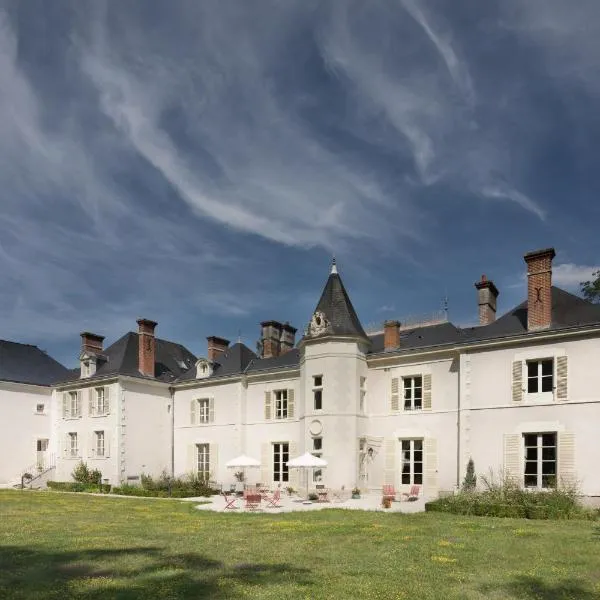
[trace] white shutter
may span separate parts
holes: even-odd
[[[261,483],[269,485],[272,480],[272,464],[273,460],[272,445],[269,443],[263,443],[261,446],[261,466],[260,471]]]
[[[96,454],[95,449],[96,451],[96,436],[95,432],[92,432],[88,434],[88,438],[87,443],[88,441],[87,456],[90,458],[95,458]]]
[[[94,416],[96,411],[95,410],[94,395],[95,389],[93,388],[88,388],[87,392],[88,398],[88,415],[90,416]]]
[[[438,496],[438,466],[437,443],[437,438],[424,438],[424,458],[425,462],[424,469],[424,492],[429,498]]]
[[[431,374],[424,374],[423,377],[423,410],[431,410],[432,406],[432,378]]]
[[[192,473],[197,476],[198,470],[198,450],[196,444],[189,444],[187,452],[186,469],[186,473]]]
[[[110,434],[106,429],[104,432],[104,456],[108,458],[109,456],[110,458],[110,448],[111,438]]]
[[[81,418],[82,412],[82,391],[80,390],[78,391],[77,392],[77,412],[76,416]]]
[[[391,378],[391,412],[395,412],[399,410],[399,382],[398,378]]]
[[[568,388],[567,384],[568,372],[568,361],[567,356],[560,356],[556,358],[556,399],[559,401],[568,401]]]
[[[212,423],[214,422],[214,398],[210,398],[209,401],[209,422]]]
[[[573,488],[576,484],[575,436],[573,432],[564,431],[558,433],[558,487]]]
[[[288,389],[287,394],[287,404],[288,412],[287,414],[289,419],[293,419],[295,414],[295,404],[294,389]]]
[[[397,443],[396,439],[386,439],[384,445],[385,449],[384,480],[384,484],[389,485],[395,485],[396,481],[396,451]]]
[[[299,469],[295,468],[293,469],[288,469],[288,478],[289,480],[288,485],[292,487],[297,490],[299,486]],[[295,458],[298,454],[297,443],[295,442],[289,442],[289,459]]]
[[[523,399],[523,365],[522,361],[518,360],[512,362],[512,398],[513,402],[521,402]]]
[[[209,444],[209,467],[210,471],[209,476],[209,480],[217,482],[219,480],[218,465],[218,444]]]
[[[69,407],[70,409],[69,395],[67,392],[63,392],[62,396],[63,410],[63,418],[68,418],[70,415]]]
[[[196,414],[197,404],[198,404],[196,399],[192,399],[190,403],[190,422],[192,425],[196,424]]]
[[[504,469],[506,477],[521,486],[522,486],[523,482],[521,452],[522,438],[521,434],[515,433],[517,434],[504,434]]]
[[[272,407],[271,392],[266,390],[265,395],[265,411],[264,409],[265,416],[265,420],[271,420],[272,418]]]
[[[105,388],[104,386],[105,406],[105,414],[110,414],[111,406],[111,390],[110,386],[106,386]]]
[[[68,433],[66,433],[63,439],[63,456],[67,457],[69,455],[70,449],[70,437]]]

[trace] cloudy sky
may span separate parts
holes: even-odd
[[[71,367],[77,359],[80,330],[106,335],[108,344],[135,326],[140,315],[158,321],[157,335],[184,343],[196,354],[204,354],[207,334],[244,339],[253,349],[261,319],[288,320],[299,328],[308,321],[323,286],[333,253],[363,324],[437,311],[447,294],[451,320],[463,325],[476,319],[475,281],[485,272],[500,288],[500,311],[523,300],[524,251],[555,245],[555,283],[574,291],[599,263],[600,3],[596,0],[393,0],[262,0],[90,1],[0,0],[0,338],[37,344]]]

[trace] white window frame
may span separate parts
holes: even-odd
[[[68,432],[69,440],[69,445],[67,454],[69,458],[75,458],[79,457],[79,449],[78,432]]]
[[[540,490],[547,490],[556,488],[556,484],[558,479],[558,432],[554,431],[546,431],[544,432],[523,432],[522,437],[523,463],[523,485],[525,489]],[[536,465],[536,485],[526,484],[526,477],[535,475],[526,473],[528,463]],[[543,475],[543,463],[554,463],[554,474]],[[543,453],[544,448],[554,448],[554,459],[543,459]],[[554,439],[554,446],[543,445],[543,436],[553,435]],[[536,459],[527,459],[527,448],[532,448],[536,447]],[[526,436],[536,436],[536,446],[526,446]],[[544,477],[554,477],[554,485],[550,485],[544,481]]]
[[[210,421],[210,398],[201,398],[197,400],[197,417],[196,419],[198,424],[208,424]]]
[[[424,438],[412,438],[410,439],[404,439],[400,440],[401,465],[400,478],[401,485],[423,485],[424,475]],[[415,452],[421,451],[421,461],[415,461]],[[405,465],[408,465],[408,481],[405,481]],[[421,469],[419,473],[415,467],[420,464]]]
[[[283,420],[288,418],[288,389],[279,389],[273,391],[274,399],[274,415],[276,420]]]
[[[69,394],[69,414],[71,418],[77,418],[79,415],[79,395],[77,391],[70,391]]]
[[[323,374],[312,375],[313,382],[313,386],[312,390],[313,394],[313,409],[315,412],[319,412],[323,410]],[[317,397],[321,398],[320,399],[320,407],[317,407]],[[319,378],[320,383],[316,382]]]
[[[102,430],[94,432],[95,436],[95,457],[105,457],[106,445],[106,439],[105,432]]]
[[[422,373],[417,375],[402,376],[402,410],[408,412],[423,411],[423,377]],[[417,391],[419,391],[420,397],[416,399]],[[416,385],[418,380],[421,385]],[[416,406],[417,400],[420,405]],[[408,386],[405,384],[407,383],[411,384]],[[409,397],[407,397],[407,392],[409,393]],[[407,401],[409,405],[407,408]]]
[[[528,401],[532,401],[549,402],[554,400],[554,392],[556,384],[556,356],[546,356],[527,359],[524,362],[525,396]],[[541,392],[543,379],[549,376],[542,376],[542,363],[552,361],[551,384],[551,391]],[[537,374],[534,378],[537,382],[538,392],[529,392],[529,365],[537,363]]]
[[[276,442],[272,444],[272,453],[271,453],[273,464],[273,482],[284,483],[289,482],[289,470],[287,463],[290,457],[289,452],[290,446],[289,442]]]
[[[198,443],[196,446],[196,454],[197,474],[199,478],[205,481],[210,481],[210,443]]]
[[[107,414],[106,407],[106,391],[104,387],[98,387],[94,389],[96,395],[95,402],[95,412],[97,416],[103,416]]]

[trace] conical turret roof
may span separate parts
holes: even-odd
[[[368,340],[339,274],[338,275],[335,259],[332,264],[331,271],[308,328],[306,338],[312,338],[329,335],[361,337]]]

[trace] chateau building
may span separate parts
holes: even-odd
[[[553,248],[526,254],[528,289],[525,301],[496,319],[498,289],[484,277],[475,284],[479,310],[479,325],[463,329],[447,322],[413,325],[387,320],[378,332],[365,332],[334,263],[310,322],[296,342],[296,328],[273,320],[262,322],[258,351],[213,335],[208,338],[206,357],[196,357],[181,345],[155,337],[156,322],[140,318],[137,333],[130,332],[104,350],[103,336],[83,332],[79,369],[70,372],[33,346],[0,342],[0,483],[14,483],[25,470],[37,468],[45,477],[66,481],[79,459],[100,470],[110,483],[137,482],[143,473],[195,473],[228,486],[234,479],[225,462],[243,453],[261,459],[261,469],[248,475],[266,484],[298,487],[297,472],[288,469],[287,460],[307,451],[326,459],[329,465],[311,476],[331,487],[378,489],[387,482],[402,490],[416,484],[427,499],[456,489],[461,484],[469,458],[473,458],[477,472],[504,471],[524,487],[544,489],[557,483],[577,485],[584,496],[600,499],[600,474],[595,466],[600,454],[600,370],[600,307],[551,285]]]

